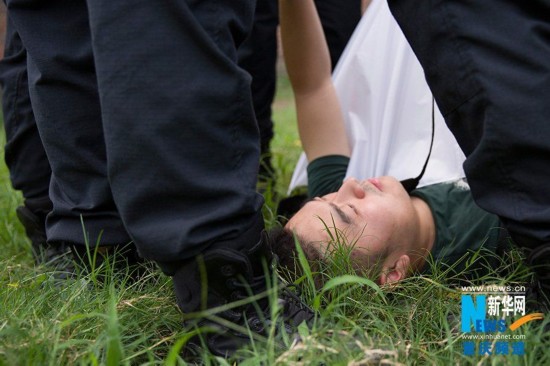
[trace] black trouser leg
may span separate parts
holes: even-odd
[[[253,0],[182,1],[176,0],[154,1],[131,1],[89,0],[88,4],[108,163],[108,174],[114,198],[125,225],[142,254],[159,262],[172,262],[193,257],[210,245],[225,241],[227,246],[246,247],[259,241],[262,197],[255,191],[259,157],[259,133],[252,106],[249,74],[237,66],[237,48],[247,36],[252,24],[254,5]]]
[[[550,160],[550,57],[549,24],[550,5],[549,1],[458,1],[421,1],[389,0],[390,8],[423,66],[427,80],[445,120],[467,157],[464,167],[475,201],[482,208],[499,216],[518,245],[528,249],[528,262],[533,265],[544,287],[550,288],[550,187],[548,183]]]
[[[546,17],[550,12],[550,3],[543,1],[520,2],[514,1],[484,1],[480,2],[442,1],[421,2],[390,0],[390,7],[424,68],[428,82],[449,127],[467,156],[464,168],[476,202],[483,208],[500,216],[510,232],[522,242],[544,243],[550,241],[550,186],[547,182],[550,163],[550,125],[547,120],[550,115],[550,45],[548,38],[550,27]]]
[[[0,81],[3,91],[3,98],[2,103],[5,129],[6,133],[5,160],[10,172],[11,181],[14,188],[21,191],[25,200],[25,205],[17,208],[17,215],[31,241],[34,258],[39,263],[49,260],[58,253],[54,250],[46,250],[45,220],[52,207],[48,194],[51,172],[50,166],[40,138],[34,117],[29,94],[27,70],[27,54],[21,39],[8,15],[6,21],[6,39],[4,57],[0,63]]]
[[[9,16],[27,51],[27,66],[32,107],[40,134],[52,171],[50,197],[53,203],[53,209],[47,220],[48,240],[54,242],[68,242],[81,244],[85,242],[81,221],[81,215],[92,246],[101,238],[101,243],[106,245],[128,243],[130,239],[122,223],[113,200],[107,176],[105,148],[90,35],[87,9],[84,1],[55,0],[46,2],[13,0],[7,2]]]
[[[255,11],[253,27],[249,36],[239,48],[238,53],[239,65],[252,75],[251,87],[253,103],[260,134],[261,147],[260,176],[261,181],[275,178],[271,160],[270,144],[273,137],[272,103],[274,99],[276,87],[277,38],[278,16],[278,7],[277,0],[258,0]]]
[[[335,67],[361,17],[361,0],[348,0],[344,1],[338,0],[315,0],[315,4],[320,18],[327,42],[333,68]]]
[[[51,172],[50,166],[39,135],[32,108],[28,88],[27,65],[27,56],[25,48],[8,15],[7,20],[6,39],[4,57],[0,63],[0,81],[3,91],[3,98],[2,103],[6,135],[5,160],[10,172],[10,177],[14,188],[21,191],[25,200],[33,202],[35,207],[42,206],[49,208],[52,204],[48,202],[48,194]]]

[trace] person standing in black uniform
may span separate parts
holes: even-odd
[[[430,87],[447,124],[467,157],[464,167],[475,201],[481,208],[498,215],[509,231],[515,242],[526,250],[528,264],[532,265],[544,294],[550,296],[550,187],[548,183],[550,162],[550,61],[549,20],[550,6],[549,1],[478,1],[474,2],[452,1],[436,1],[424,2],[400,0],[388,0],[390,8],[423,67]]]
[[[266,285],[261,261],[271,258],[263,237],[262,199],[255,189],[259,155],[259,136],[251,101],[249,75],[236,65],[238,45],[246,38],[252,23],[254,4],[253,0],[211,1],[115,2],[99,0],[56,0],[45,3],[41,1],[7,0],[9,17],[26,51],[30,98],[39,133],[52,171],[49,192],[53,207],[46,220],[48,244],[84,248],[83,220],[90,244],[110,248],[134,242],[141,256],[158,263],[165,273],[173,276],[178,305],[186,313],[205,307],[214,307],[248,295],[238,278],[245,278],[254,294],[264,292]],[[249,338],[222,327],[221,333],[209,343],[210,350],[217,355],[228,355]],[[295,325],[312,318],[311,311],[294,303],[281,294],[284,305],[283,320]],[[262,301],[259,315],[252,305],[239,308],[233,321],[242,325],[270,315],[267,302]],[[201,276],[197,257],[203,263],[207,278],[207,304],[201,304]]]

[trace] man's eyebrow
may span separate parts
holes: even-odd
[[[351,224],[352,222],[348,215],[341,210],[338,206],[331,202],[328,204],[335,210],[337,214],[343,222],[347,224]]]

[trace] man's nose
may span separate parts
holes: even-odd
[[[343,183],[337,194],[336,199],[337,201],[341,201],[349,199],[361,199],[365,197],[365,192],[360,183],[357,179],[353,178],[347,178]]]

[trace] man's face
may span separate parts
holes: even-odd
[[[410,236],[411,229],[418,225],[414,209],[409,196],[399,181],[392,177],[385,176],[361,181],[354,179],[347,179],[337,192],[316,198],[306,204],[290,219],[285,227],[294,231],[307,242],[319,243],[322,254],[330,237],[325,225],[333,232],[334,226],[345,236],[344,243],[350,245],[355,243],[355,255],[359,255],[365,264],[372,262],[368,258],[375,258],[380,254],[387,251],[391,253],[402,245]]]

